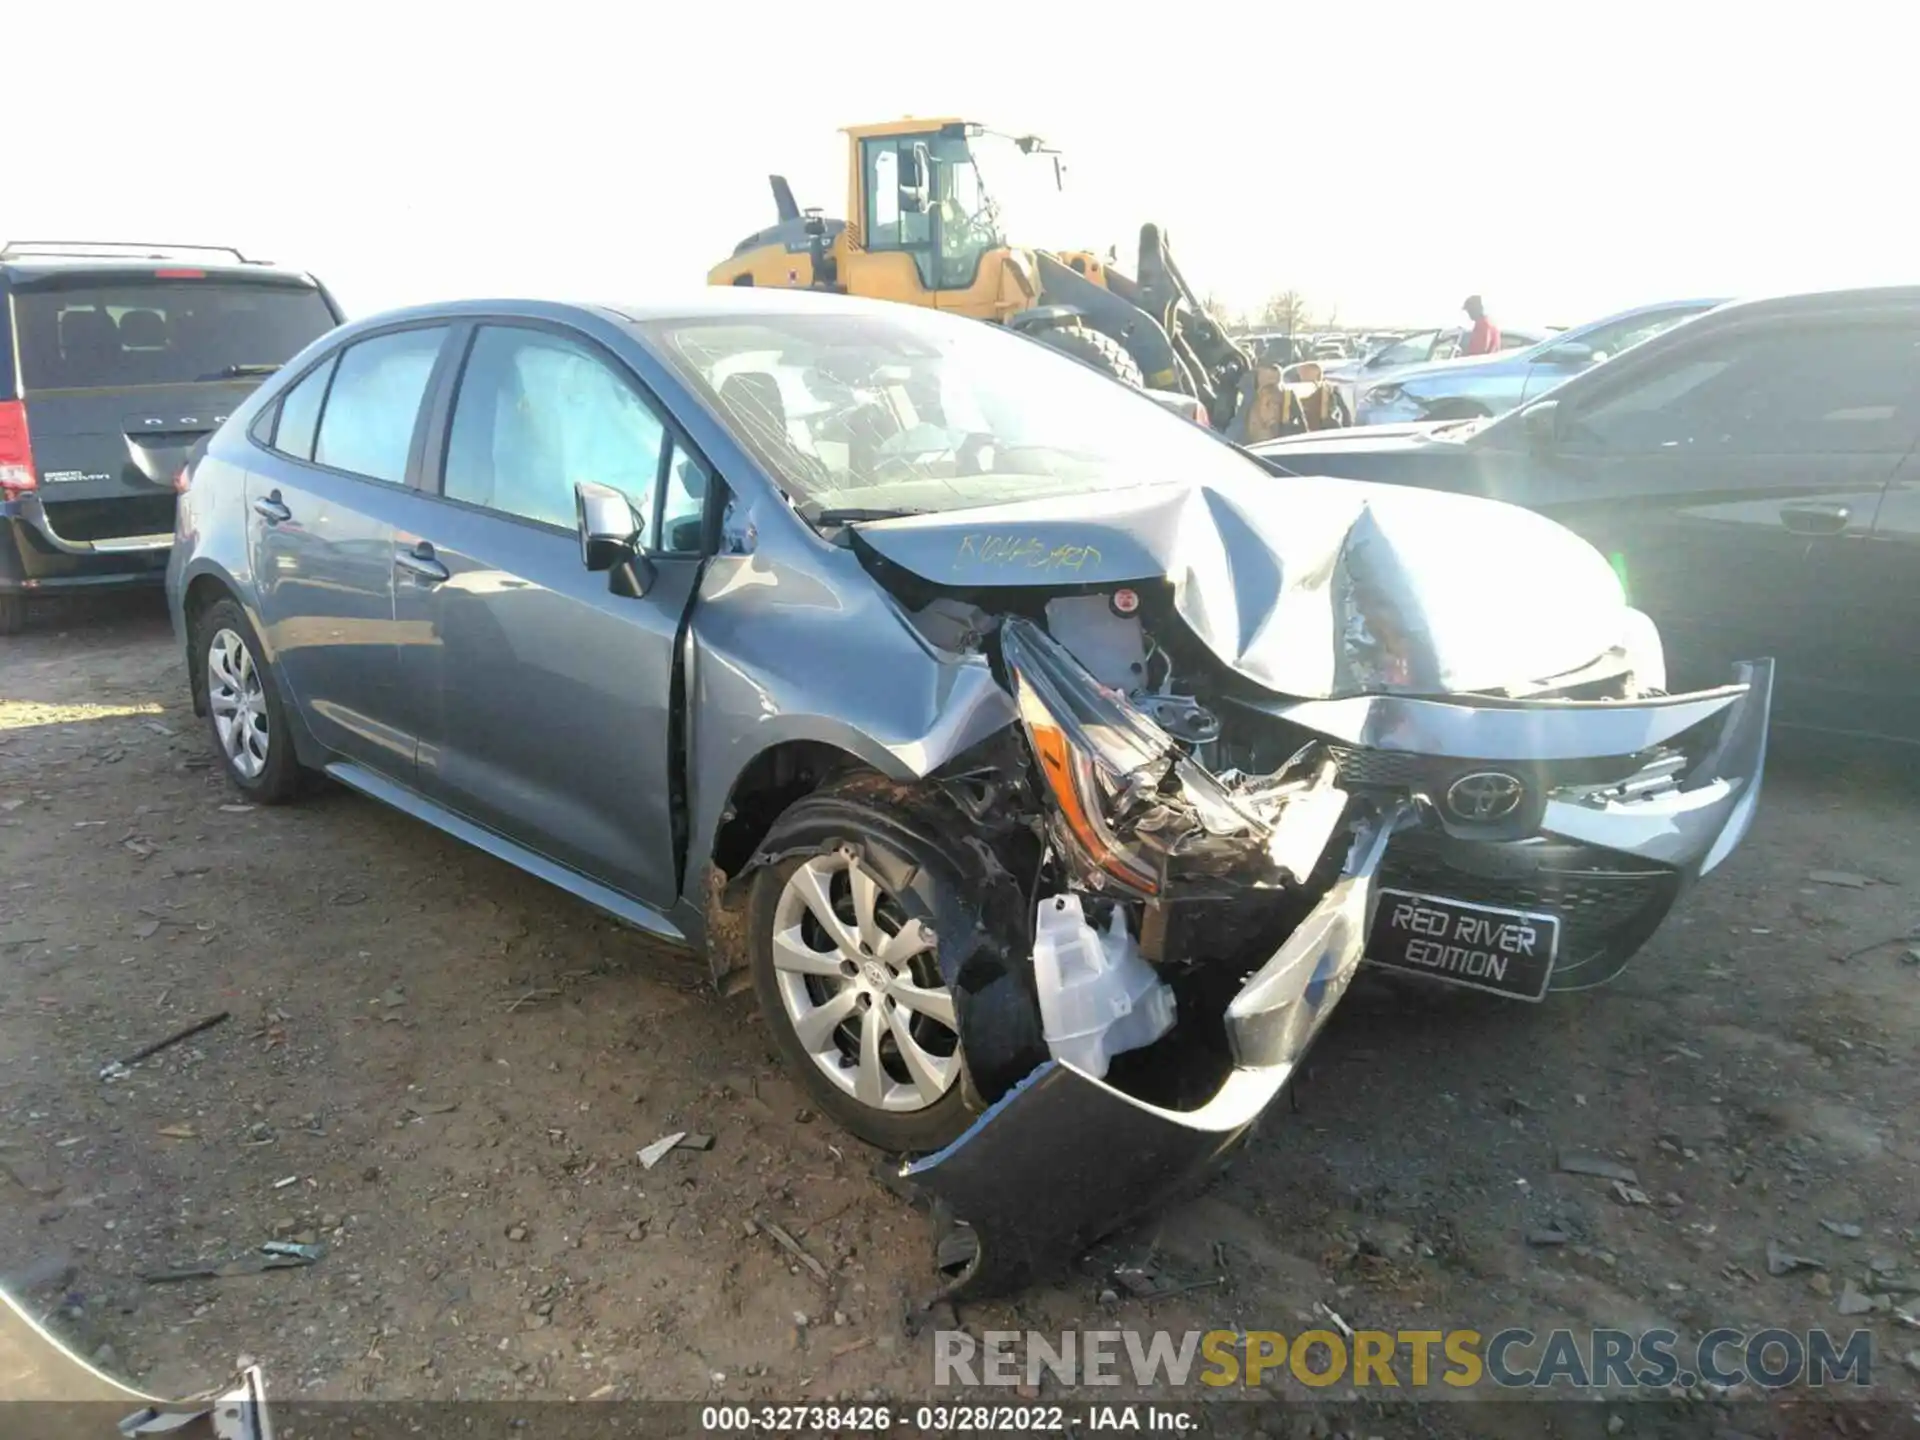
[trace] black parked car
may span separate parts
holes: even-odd
[[[105,585],[162,585],[174,529],[175,481],[190,451],[283,362],[340,322],[340,311],[311,276],[248,261],[235,249],[85,242],[11,242],[0,248],[0,635],[22,629],[30,597]]]
[[[1613,358],[1500,419],[1318,433],[1259,445],[1255,453],[1281,473],[1334,475],[1489,496],[1545,512],[1610,555],[1633,604],[1651,614],[1664,638],[1673,688],[1723,674],[1728,659],[1770,653],[1777,663],[1774,717],[1778,725],[1920,744],[1920,672],[1911,659],[1920,613],[1920,293],[1920,286],[1795,295],[1726,305]],[[1460,562],[1499,569],[1508,558],[1462,533]]]

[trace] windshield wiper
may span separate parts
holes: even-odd
[[[206,378],[212,379],[223,378],[235,378],[272,375],[282,368],[280,364],[274,363],[245,362],[231,364],[214,372]]]
[[[803,509],[802,513],[812,524],[834,526],[867,521],[876,521],[930,513],[922,508],[868,508],[851,507],[847,508],[825,508],[809,513]]]

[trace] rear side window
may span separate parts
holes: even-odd
[[[321,408],[338,357],[334,356],[322,363],[291,389],[282,399],[272,442],[274,449],[304,460],[312,459]]]
[[[320,464],[391,483],[403,483],[420,407],[436,358],[447,333],[445,326],[388,333],[348,346],[339,357],[321,416],[313,459]]]
[[[259,377],[292,357],[336,323],[319,292],[311,287],[209,279],[133,281],[18,289],[14,295],[23,390],[194,383]]]

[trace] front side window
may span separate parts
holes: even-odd
[[[349,345],[340,355],[321,415],[313,459],[319,464],[394,484],[403,484],[422,399],[447,331],[444,326],[386,333]]]
[[[1256,462],[1153,401],[1022,336],[908,307],[894,307],[898,315],[826,313],[647,322],[648,339],[811,520],[836,509],[937,511],[1052,495],[1085,494],[1186,480],[1269,478]]]
[[[1863,321],[1728,332],[1662,357],[1662,361],[1591,395],[1563,399],[1560,426],[1567,443],[1578,448],[1613,454],[1704,452],[1729,455],[1906,454],[1920,434],[1920,324]]]
[[[667,436],[661,421],[630,384],[593,350],[549,332],[489,325],[477,331],[462,376],[449,435],[443,485],[447,497],[544,524],[573,529],[576,524],[575,484],[586,480],[622,490],[650,525]]]
[[[1380,369],[1402,365],[1423,363],[1430,358],[1435,358],[1435,346],[1440,337],[1438,332],[1424,332],[1390,344],[1376,353],[1367,363],[1368,369]]]

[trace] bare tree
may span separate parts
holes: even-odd
[[[1266,300],[1258,315],[1258,323],[1262,328],[1292,333],[1309,329],[1312,323],[1305,297],[1298,291],[1289,289],[1275,293]]]
[[[1216,292],[1208,291],[1202,298],[1202,308],[1223,329],[1230,330],[1236,327],[1242,322],[1243,318],[1240,314],[1232,310]]]

